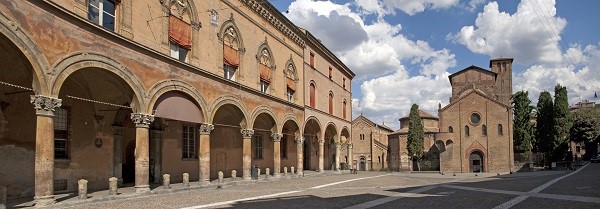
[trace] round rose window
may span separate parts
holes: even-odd
[[[476,124],[478,124],[480,121],[480,115],[476,113],[472,113],[470,117],[471,123]]]

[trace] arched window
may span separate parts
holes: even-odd
[[[290,59],[284,72],[284,73],[286,77],[286,95],[287,99],[290,103],[294,101],[294,94],[296,90],[296,81],[297,79],[295,65],[294,65],[292,60]]]
[[[262,93],[268,93],[268,88],[271,82],[271,76],[272,72],[273,60],[272,55],[267,45],[265,43],[261,48],[257,57],[259,58],[260,79],[259,84],[260,82],[260,89]]]
[[[501,63],[497,63],[496,66],[499,72],[501,72]]]
[[[453,142],[452,140],[447,140],[446,142],[446,146],[448,146],[454,143]]]
[[[121,1],[109,0],[89,0],[88,9],[88,20],[89,20],[111,31],[115,31],[115,26],[116,14],[115,14],[117,3]]]
[[[465,126],[464,131],[465,136],[469,136],[470,134],[469,127],[467,126]]]
[[[233,26],[231,26],[224,30],[222,35],[223,41],[223,60],[224,78],[231,80],[235,80],[235,73],[239,66],[239,51],[240,45],[239,36],[237,32]]]
[[[334,96],[332,92],[330,92],[329,95],[329,114],[333,115],[334,107],[334,103],[333,105],[334,100]]]
[[[502,65],[502,71],[506,71],[507,69],[507,67],[506,62],[503,62]]]
[[[448,127],[448,132],[451,133],[453,133],[453,127],[451,126]]]
[[[503,135],[503,128],[502,124],[498,124],[497,128],[498,126],[497,130],[498,128],[498,135]]]
[[[482,125],[482,134],[483,136],[487,136],[487,126],[486,125]]]
[[[346,100],[344,100],[342,104],[343,104],[343,112],[342,110],[343,114],[343,119],[346,119],[347,110],[346,107],[346,103],[347,105]]]
[[[189,51],[191,48],[191,26],[188,20],[184,20],[182,14],[169,14],[169,36],[170,56],[183,62],[188,62],[188,57]]]
[[[315,84],[311,82],[310,84],[309,95],[310,99],[309,97],[309,103],[310,107],[315,108],[316,100],[316,89]]]

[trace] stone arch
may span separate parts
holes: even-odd
[[[190,85],[185,82],[178,80],[164,80],[157,83],[152,87],[148,93],[148,103],[146,112],[153,113],[153,109],[158,99],[162,95],[168,92],[173,91],[178,91],[183,93],[191,97],[194,101],[198,105],[203,116],[203,121],[208,121],[208,117],[207,110],[208,107],[206,102],[201,94],[197,89]]]
[[[309,123],[308,122],[312,120],[316,122],[318,126],[321,131],[323,130],[322,127],[322,125],[320,121],[314,116],[309,116],[305,121],[302,127],[305,128],[307,127],[305,126]]]
[[[233,17],[233,13],[228,20],[226,20],[223,22],[218,35],[219,39],[223,44],[226,31],[230,28],[233,28],[234,30],[237,34],[237,39],[239,47],[238,50],[242,54],[245,50],[243,42],[243,39],[240,33],[241,32],[237,26]]]
[[[276,119],[275,115],[276,115],[272,109],[265,105],[261,105],[256,108],[255,109],[252,114],[250,119],[250,123],[248,127],[254,127],[254,125],[259,115],[264,113],[268,115],[272,118],[275,123],[275,129],[273,133],[281,129],[282,124],[279,123]]]
[[[344,142],[341,137],[346,137],[346,139],[345,143],[351,143],[353,143],[348,140],[351,140],[350,133],[350,132],[347,126],[342,126],[342,127],[339,134],[340,138],[340,142],[344,143]]]
[[[286,63],[284,71],[284,75],[288,78],[292,79],[296,82],[298,82],[299,78],[297,74],[297,68],[295,64],[291,55],[288,61]]]
[[[335,142],[340,142],[339,135],[338,129],[339,130],[340,130],[334,122],[328,122],[326,126],[324,128],[323,134],[323,138],[324,138],[330,126],[333,127],[333,133],[335,134],[334,138]]]
[[[261,63],[261,58],[265,56],[262,56],[264,50],[266,50],[269,54],[268,61],[270,62],[270,66],[267,67],[270,67],[272,71],[275,71],[276,68],[274,54],[273,56],[273,51],[269,46],[267,41],[265,40],[259,47],[256,56],[256,58],[260,65]]]
[[[8,39],[11,43],[15,45],[28,61],[32,68],[32,88],[36,94],[49,95],[48,82],[45,76],[49,67],[49,63],[41,53],[36,44],[35,45],[28,35],[24,33],[16,22],[12,21],[2,14],[0,14],[0,34]]]
[[[102,69],[110,72],[123,79],[134,92],[132,108],[137,106],[139,110],[147,110],[146,104],[143,99],[143,96],[145,91],[143,86],[138,77],[134,74],[125,66],[110,57],[92,52],[76,52],[65,57],[56,63],[53,67],[51,73],[56,76],[51,83],[50,89],[51,96],[58,97],[61,87],[69,76],[73,73],[81,69],[93,67]],[[152,112],[142,112],[149,115]]]
[[[243,128],[250,127],[252,127],[247,125],[249,124],[248,119],[247,115],[248,116],[249,115],[247,110],[241,101],[235,97],[231,96],[223,96],[214,101],[210,109],[210,118],[209,123],[213,123],[214,119],[216,113],[219,108],[225,105],[232,105],[238,108],[242,113],[243,120],[242,123],[244,123],[239,125]]]
[[[298,121],[295,115],[291,113],[287,113],[289,114],[284,115],[280,121],[279,119],[279,124],[281,124],[281,129],[278,130],[281,130],[285,127],[283,127],[286,122],[290,121],[294,122],[296,126],[297,126],[299,130],[303,130],[303,126],[301,126],[302,124],[298,122]]]

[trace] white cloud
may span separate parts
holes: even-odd
[[[531,65],[537,63],[557,63],[562,61],[561,51],[559,43],[561,39],[560,34],[567,24],[566,20],[556,16],[555,0],[523,0],[518,6],[517,11],[512,15],[508,13],[500,11],[499,6],[497,2],[491,2],[486,5],[482,13],[479,13],[474,26],[465,26],[456,34],[449,34],[448,38],[466,46],[470,50],[475,53],[486,54],[492,57],[513,57],[518,58],[515,61],[525,65]]]
[[[310,31],[335,53],[357,76],[355,80],[364,81],[361,86],[362,99],[353,98],[353,115],[358,116],[361,112],[375,122],[387,121],[389,126],[395,129],[399,128],[398,119],[406,114],[413,103],[419,104],[422,109],[430,111],[435,114],[439,103],[447,101],[450,95],[450,86],[447,80],[448,68],[456,66],[454,55],[447,49],[434,49],[426,41],[409,39],[401,33],[401,25],[393,25],[380,18],[371,23],[365,23],[363,16],[367,14],[380,12],[382,8],[389,8],[393,5],[388,1],[357,0],[363,11],[352,11],[349,4],[340,5],[327,1],[297,0],[290,5],[287,17],[296,24]],[[446,7],[453,1],[442,1],[418,0],[408,4],[420,4],[434,9]],[[343,35],[349,35],[340,33],[366,34],[366,39],[359,35],[351,35],[352,38],[340,43],[338,39]],[[420,75],[410,77],[407,68],[404,63],[410,63],[413,72],[419,71]],[[356,23],[349,23],[349,19],[353,19]],[[343,43],[344,47],[334,46]],[[411,8],[420,8],[415,5]]]
[[[476,10],[479,6],[487,2],[487,0],[470,0],[470,1],[467,6],[466,9],[472,12]]]
[[[400,10],[405,13],[411,16],[421,12],[425,11],[425,9],[445,9],[454,6],[458,5],[459,0],[355,0],[355,4],[362,9],[365,13],[377,13],[381,17],[390,14],[395,14],[396,10]]]

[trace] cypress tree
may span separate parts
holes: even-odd
[[[534,108],[531,104],[527,91],[520,91],[512,95],[512,100],[514,111],[514,116],[513,137],[515,149],[515,152],[522,153],[530,153],[532,149],[533,133],[532,125],[530,121],[532,112]]]
[[[555,140],[554,133],[554,107],[551,94],[546,91],[540,93],[538,100],[537,107],[537,124],[535,134],[535,149],[539,152],[547,153],[551,153],[557,148],[560,143]]]
[[[569,112],[568,97],[567,92],[567,88],[558,84],[555,86],[554,115],[554,141],[558,142],[560,147],[554,150],[554,156],[556,161],[558,157],[564,157],[568,148],[568,144],[566,140],[570,129],[572,125],[571,118],[571,113]]]
[[[417,161],[422,157],[424,148],[423,149],[424,143],[424,130],[419,113],[418,106],[417,104],[413,104],[410,111],[409,118],[409,126],[407,142],[407,149],[409,156],[416,157]]]

